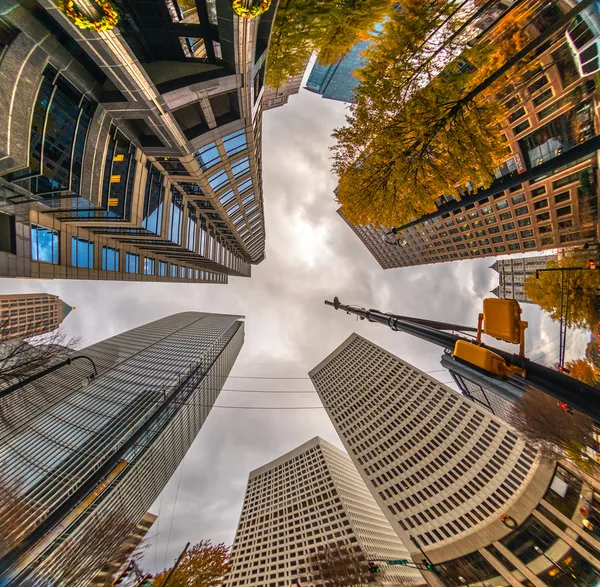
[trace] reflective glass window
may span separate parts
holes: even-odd
[[[248,157],[246,157],[232,164],[232,170],[233,174],[236,178],[245,173],[249,170],[249,162]]]
[[[167,276],[167,263],[163,261],[159,261],[158,264],[158,275],[161,276]]]
[[[229,178],[225,169],[219,172],[213,175],[208,178],[209,183],[212,189],[216,191],[230,183],[229,182]]]
[[[231,156],[242,151],[246,149],[247,145],[246,139],[245,130],[241,130],[233,133],[223,138],[223,142],[228,156]]]
[[[221,162],[221,157],[217,148],[214,142],[203,147],[197,151],[194,155],[195,158],[198,163],[203,171],[205,171],[209,169],[220,162]]]
[[[31,225],[30,231],[31,237],[31,260],[50,263],[59,263],[59,233],[58,231],[35,225]]]
[[[139,273],[139,255],[127,252],[126,255],[125,271],[128,273]]]
[[[102,270],[119,271],[119,262],[120,254],[119,250],[106,246],[102,246]]]
[[[93,268],[94,244],[93,242],[73,236],[72,238],[71,261],[72,266],[77,267],[82,267]]]
[[[151,258],[146,257],[144,260],[144,274],[149,275],[154,275],[155,269],[155,260]]]

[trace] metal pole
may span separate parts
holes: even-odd
[[[443,576],[437,568],[435,564],[433,564],[417,540],[413,535],[409,535],[410,540],[417,546],[422,555],[433,570],[433,574],[440,578],[441,581],[446,587],[450,587]]]
[[[518,354],[514,354],[481,342],[480,347],[490,350],[503,358],[510,364],[524,369],[526,373],[523,378],[514,377],[520,393],[527,384],[565,403],[571,407],[587,415],[596,421],[600,421],[600,390],[571,377],[562,372],[544,366]],[[373,322],[378,322],[387,326],[396,331],[402,331],[447,349],[454,350],[455,345],[458,340],[472,341],[460,336],[395,318],[393,314],[385,314],[375,310],[367,310],[343,305],[336,296],[333,302],[328,301],[324,303]]]
[[[174,572],[179,565],[185,554],[190,545],[190,542],[188,542],[179,556],[174,566],[172,567],[163,584],[162,587],[167,587],[169,581]]]
[[[539,554],[540,554],[550,562],[555,567],[561,572],[566,575],[576,580],[577,586],[584,587],[579,581],[577,577],[574,573],[567,571],[551,558],[538,546],[534,546],[534,550]]]
[[[69,365],[74,361],[80,359],[85,359],[91,362],[95,373],[89,378],[94,379],[97,375],[97,369],[93,360],[89,357],[85,355],[79,355],[74,357],[70,357],[35,374],[12,385],[1,390],[0,391],[0,398],[4,397],[49,374],[60,369],[65,366]]]

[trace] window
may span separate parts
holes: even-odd
[[[207,58],[206,46],[202,37],[179,37],[181,47],[186,58],[203,59]]]
[[[490,227],[488,231],[491,234],[496,234],[500,232],[500,227],[498,226],[492,226],[494,227]]]
[[[495,243],[499,243],[503,241],[502,236],[496,236],[492,238],[492,242]]]
[[[544,186],[540,186],[542,187],[535,188],[531,193],[532,197],[536,197],[542,195],[546,193],[546,187]]]
[[[235,195],[232,189],[229,189],[223,194],[219,197],[220,203],[224,206],[233,199],[234,199]]]
[[[165,189],[163,183],[163,177],[160,171],[156,167],[149,163],[146,164],[147,175],[144,205],[142,220],[142,227],[151,232],[158,235],[161,233],[163,212],[164,194]]]
[[[214,141],[198,150],[194,155],[194,157],[200,166],[203,171],[205,171],[209,169],[215,165],[221,162],[221,157],[217,148]]]
[[[571,206],[569,205],[564,207],[557,209],[556,213],[557,217],[560,217],[571,214]]]
[[[522,216],[528,213],[529,211],[527,206],[526,205],[519,208],[515,209],[515,216]]]
[[[102,251],[102,270],[119,271],[119,260],[120,254],[119,250],[107,246],[103,246]]]
[[[241,130],[233,133],[223,138],[223,142],[228,156],[231,156],[242,151],[246,149],[247,145],[246,139],[245,130]]]
[[[568,192],[562,192],[564,193],[556,194],[554,197],[556,205],[557,204],[564,202],[570,199],[570,193]]]
[[[534,209],[537,210],[542,209],[548,207],[548,200],[547,198],[538,201],[534,203]]]
[[[512,129],[514,134],[517,135],[523,132],[529,128],[530,124],[529,120],[525,120],[525,121],[516,126]]]
[[[167,263],[159,260],[158,265],[158,275],[164,277],[168,276],[167,275]]]
[[[508,206],[509,205],[507,200],[502,200],[497,202],[496,201],[496,206],[497,210],[501,210],[507,208]]]
[[[177,277],[178,273],[178,265],[174,264],[171,264],[170,267],[170,277],[175,278]]]
[[[536,215],[537,220],[540,221],[545,221],[550,219],[550,214],[549,212],[546,212]]]
[[[223,170],[209,177],[208,180],[211,187],[214,191],[216,191],[225,186],[229,184],[229,178],[226,171]]]
[[[128,273],[139,273],[139,255],[127,252],[126,254],[126,258],[125,271]]]
[[[485,219],[485,223],[486,225],[490,225],[495,223],[497,222],[497,218],[494,216],[490,217]]]
[[[31,260],[50,263],[59,263],[59,235],[58,231],[31,224]]]
[[[516,205],[521,203],[525,201],[526,199],[525,195],[524,193],[513,196],[511,199],[513,204]]]
[[[527,88],[530,94],[532,94],[543,87],[548,83],[548,78],[544,75],[534,82]]]
[[[94,243],[83,239],[72,236],[71,261],[71,265],[75,267],[82,267],[93,268],[94,247]]]
[[[495,252],[498,253],[504,252],[506,251],[506,247],[503,245],[501,246],[495,247]]]
[[[511,230],[515,228],[515,226],[514,222],[509,222],[502,225],[503,230]]]
[[[534,236],[532,235],[534,234],[532,229],[527,229],[520,232],[521,239],[522,238],[526,238]]]
[[[242,194],[246,191],[252,187],[252,178],[247,178],[238,184],[238,190],[240,194]]]
[[[232,171],[235,178],[236,178],[245,173],[249,170],[249,162],[248,157],[246,157],[232,164]]]
[[[246,205],[254,201],[254,193],[251,193],[242,200],[243,205]]]
[[[168,239],[175,244],[181,244],[181,240],[183,208],[182,198],[180,193],[172,186],[172,192],[171,211],[169,221],[169,228]]]
[[[540,94],[535,98],[532,101],[534,107],[537,107],[552,97],[552,89],[549,88]]]
[[[509,211],[508,211],[500,214],[499,216],[501,221],[506,220],[512,218],[512,213]]]
[[[531,219],[529,218],[525,218],[518,221],[518,225],[519,227],[523,227],[530,226],[531,224]]]
[[[522,107],[517,110],[508,116],[508,121],[509,123],[513,123],[523,116],[525,115],[525,109]]]
[[[144,274],[149,275],[154,275],[155,269],[155,260],[151,258],[146,257],[144,260]]]
[[[180,266],[179,271],[179,277],[183,279],[187,278],[186,277],[186,267],[182,266]]]

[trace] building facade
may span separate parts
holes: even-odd
[[[120,544],[130,537],[183,458],[206,419],[243,344],[244,326],[240,316],[188,312],[170,316],[128,331],[78,351],[94,362],[99,375],[83,387],[81,381],[93,371],[88,361],[77,361],[43,378],[43,388],[34,382],[0,399],[0,455],[3,495],[10,495],[15,507],[0,509],[4,541],[0,554],[0,581],[1,585],[44,584],[48,581],[86,586],[107,562],[108,554],[101,549]]]
[[[579,76],[565,37],[561,35],[540,52],[522,84],[503,88],[502,100],[509,114],[501,126],[508,157],[496,172],[496,180],[491,187],[479,192],[462,191],[458,204],[453,196],[440,198],[433,213],[404,225],[390,245],[383,240],[390,227],[371,224],[357,226],[347,223],[384,269],[466,259],[545,250],[581,245],[598,240],[598,148],[596,139],[599,127],[598,106],[594,81],[590,75],[583,78]],[[544,163],[546,171],[536,174],[535,169]],[[552,15],[543,14],[546,21],[551,23]],[[552,159],[562,162],[553,166]],[[343,218],[343,206],[339,212]]]
[[[114,0],[121,17],[116,28],[100,32],[79,29],[51,0],[42,0],[26,9],[14,0],[3,0],[0,27],[0,99],[4,105],[0,119],[0,276],[50,278],[226,283],[229,276],[249,276],[251,265],[263,260],[265,241],[262,186],[262,97],[266,53],[276,2],[259,19],[241,19],[234,14],[230,2],[200,1],[180,4],[175,0]]]
[[[546,269],[548,262],[557,262],[557,255],[551,255],[539,256],[496,260],[490,268],[498,272],[499,282],[498,286],[493,289],[491,293],[502,299],[514,299],[521,303],[534,303],[525,292],[525,282],[528,277],[535,274],[537,270]]]
[[[324,581],[311,565],[311,555],[328,545],[347,545],[369,560],[378,559],[388,560],[409,558],[408,552],[398,538],[368,490],[348,455],[317,437],[288,453],[250,473],[243,507],[232,551],[233,560],[231,571],[226,582],[227,587],[253,586],[260,587],[281,587],[295,584],[296,579],[301,586],[314,587],[323,585]],[[418,571],[399,566],[386,568],[381,576],[383,584],[393,585],[405,580],[422,584],[423,580]]]
[[[596,540],[585,527],[580,509],[591,500],[585,496],[581,476],[573,473],[569,465],[556,467],[542,462],[534,450],[523,442],[510,427],[479,405],[448,388],[402,360],[354,333],[309,374],[338,433],[369,489],[415,560],[421,562],[427,557],[443,575],[444,583],[434,573],[424,572],[431,585],[457,587],[461,585],[562,586],[573,585],[571,576],[558,575],[551,560],[568,561],[568,567],[583,580],[582,585],[596,585],[600,568]]]
[[[289,98],[291,95],[295,95],[299,92],[304,75],[304,71],[302,74],[289,78],[287,82],[282,86],[278,88],[265,87],[262,99],[262,105],[263,111],[279,107],[288,103]]]
[[[0,339],[5,340],[15,338],[27,338],[45,334],[58,328],[66,317],[74,308],[65,303],[57,296],[44,293],[35,293],[31,294],[8,294],[0,295],[0,321],[1,325]]]
[[[357,43],[339,60],[335,64],[328,66],[322,65],[315,61],[308,77],[305,88],[312,92],[320,94],[323,98],[350,103],[354,103],[354,90],[360,83],[355,71],[363,66],[365,60],[363,55],[365,51],[374,42],[368,39]],[[381,23],[375,26],[375,32],[381,31],[382,27]]]

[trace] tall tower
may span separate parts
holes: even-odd
[[[1,399],[0,450],[1,490],[15,502],[15,507],[0,508],[0,528],[4,533],[0,555],[0,585],[21,585],[28,579],[74,582],[63,574],[78,572],[76,584],[84,587],[107,562],[106,543],[120,544],[131,535],[178,466],[205,421],[243,344],[244,328],[241,316],[185,312],[152,322],[93,345],[79,352],[95,362],[99,375],[84,387],[81,380],[92,370],[86,361],[78,361]]]
[[[292,586],[297,579],[303,587],[319,584],[320,576],[311,569],[311,556],[321,547],[343,543],[352,547],[367,559],[409,559],[408,552],[398,538],[368,490],[348,455],[321,439],[316,437],[288,453],[250,473],[243,507],[233,547],[233,564],[226,583],[227,587],[255,586],[260,587]],[[400,566],[387,568],[382,576],[383,584],[390,585],[402,580],[421,583],[422,579],[418,571]]]
[[[492,290],[493,294],[502,299],[514,299],[522,303],[533,303],[525,292],[525,282],[528,277],[535,274],[537,270],[545,269],[549,261],[557,261],[557,255],[540,255],[532,257],[501,259],[495,261],[490,268],[494,270],[498,273],[499,283],[497,287]]]
[[[487,411],[393,355],[354,333],[311,372],[310,376],[331,419],[350,455],[374,497],[415,560],[423,561],[423,551],[436,565],[464,557],[471,557],[472,563],[498,574],[487,547],[506,537],[511,531],[499,516],[505,514],[520,523],[529,516],[547,490],[552,479],[553,468],[540,462],[534,450],[528,446],[503,422]],[[441,585],[430,572],[425,575],[434,585]]]
[[[10,294],[0,295],[0,339],[5,340],[15,338],[27,338],[48,333],[59,327],[64,319],[74,308],[70,306],[54,295],[43,293],[33,293],[29,294]]]

